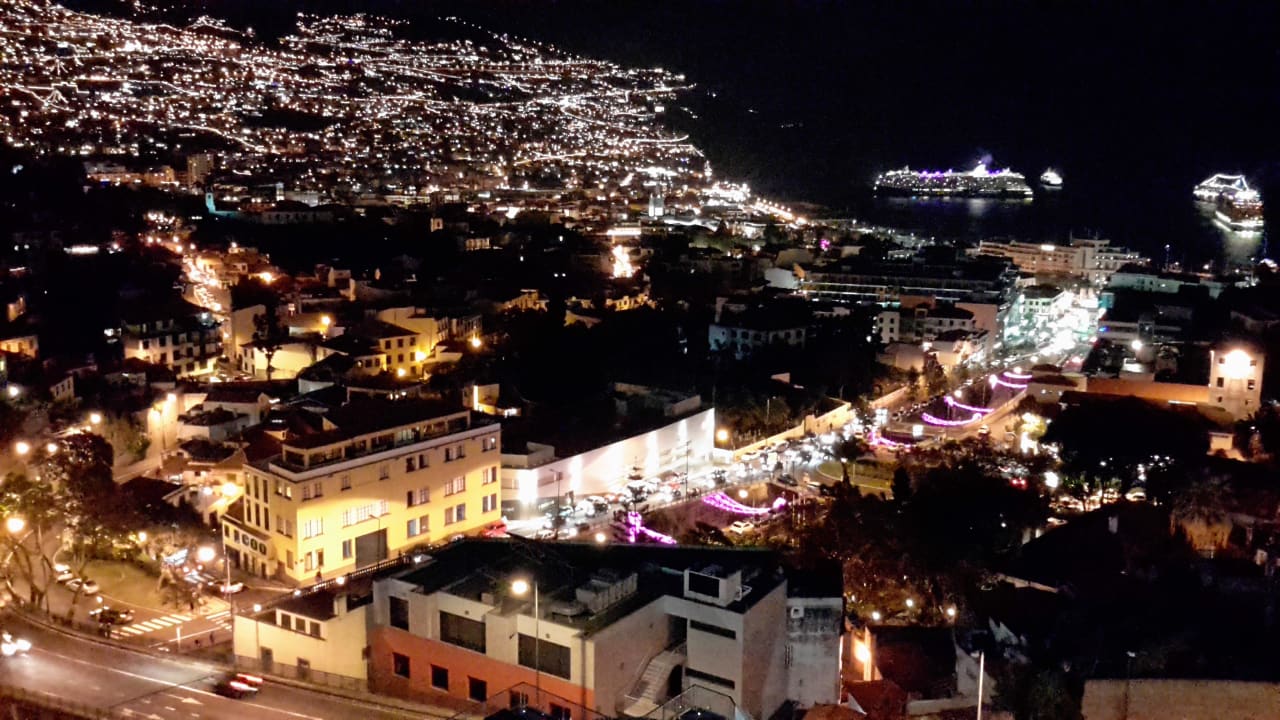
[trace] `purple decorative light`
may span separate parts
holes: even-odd
[[[625,524],[627,535],[627,542],[633,544],[637,542],[637,537],[642,534],[647,538],[663,544],[677,544],[675,539],[667,535],[649,529],[643,526],[642,516],[637,511],[629,511],[626,516]]]
[[[1013,380],[1031,380],[1034,375],[1030,374],[1006,370],[1002,373],[1006,377]]]
[[[973,406],[962,403],[950,396],[946,396],[945,401],[947,405],[958,409],[981,414],[986,414],[992,412],[994,408],[989,408]]]
[[[748,506],[734,500],[722,492],[718,492],[703,496],[703,502],[712,507],[728,512],[745,515],[754,516],[762,515],[770,512],[770,508],[757,508]]]
[[[1022,390],[1027,388],[1027,383],[1011,383],[997,376],[993,376],[995,384],[1012,389]]]
[[[949,427],[956,427],[970,424],[983,418],[982,414],[975,412],[970,418],[962,420],[945,420],[932,415],[926,412],[921,414],[921,419],[926,423],[931,425]]]

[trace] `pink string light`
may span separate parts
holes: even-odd
[[[1022,390],[1027,388],[1027,383],[1011,383],[999,377],[993,376],[995,384],[1012,389]]]
[[[676,540],[670,536],[654,531],[643,526],[642,516],[637,511],[628,511],[625,523],[628,543],[636,543],[639,535],[643,535],[647,538],[663,544],[677,544]]]
[[[765,514],[770,512],[770,508],[759,508],[748,506],[734,500],[722,492],[718,492],[703,496],[703,502],[708,505],[724,511],[743,515],[756,516]]]
[[[1002,373],[1006,377],[1013,380],[1029,380],[1034,376],[1030,374],[1007,370]]]
[[[945,401],[947,405],[958,409],[981,414],[986,414],[992,412],[995,408],[990,408],[973,406],[962,403],[950,396],[946,396]]]
[[[982,414],[975,412],[970,418],[962,420],[948,420],[936,417],[928,413],[922,413],[921,418],[925,423],[932,425],[946,427],[956,427],[970,424],[983,418]]]

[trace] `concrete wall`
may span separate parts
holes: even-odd
[[[592,709],[606,716],[616,716],[620,710],[619,706],[621,699],[632,692],[648,661],[663,650],[670,642],[670,621],[661,598],[639,609],[590,637],[587,643],[588,665],[591,669],[591,686],[594,690],[595,705]]]
[[[815,705],[837,703],[839,699],[841,662],[841,631],[843,623],[843,604],[841,598],[788,598],[787,603],[787,630],[790,661],[788,676],[787,697],[802,707],[811,707]]]
[[[786,614],[786,584],[782,583],[767,596],[758,601],[744,618],[741,643],[744,653],[739,704],[757,720],[770,717],[787,698],[788,674],[789,669],[785,661],[787,638],[787,625],[781,620]]]
[[[1127,720],[1222,720],[1226,718],[1237,720],[1268,720],[1277,717],[1280,707],[1280,684],[1206,680],[1133,680],[1129,685]],[[1125,680],[1091,680],[1086,682],[1082,710],[1084,720],[1121,720],[1126,717],[1124,700],[1126,684]]]

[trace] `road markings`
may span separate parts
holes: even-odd
[[[171,614],[138,622],[118,629],[118,631],[126,635],[135,635],[157,631],[193,620],[192,616],[184,614]]]

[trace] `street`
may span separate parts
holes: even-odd
[[[249,716],[257,718],[362,718],[383,719],[421,717],[421,713],[412,713],[309,690],[267,682],[257,697],[237,701],[214,694],[213,685],[219,671],[216,667],[185,660],[152,657],[52,631],[9,614],[3,623],[6,629],[33,642],[29,654],[0,659],[0,684],[24,688],[28,691],[105,710],[112,709],[127,717],[196,720],[203,718],[233,720]]]

